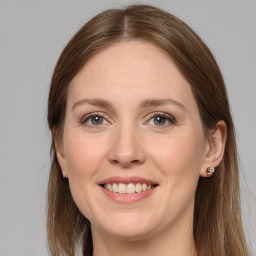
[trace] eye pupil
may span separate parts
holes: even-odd
[[[157,125],[164,125],[166,122],[166,118],[164,117],[158,116],[154,118],[154,124]]]
[[[101,125],[103,122],[103,118],[99,116],[94,116],[96,117],[92,117],[92,124],[95,125]]]

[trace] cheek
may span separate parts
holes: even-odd
[[[91,175],[97,171],[98,167],[102,160],[104,156],[105,149],[104,148],[104,144],[100,138],[92,138],[88,137],[83,134],[78,134],[72,133],[74,134],[67,134],[65,141],[67,143],[64,146],[66,149],[65,153],[67,162],[67,168],[69,175],[74,176],[78,176],[81,178],[86,176]]]
[[[102,138],[91,138],[87,136],[83,133],[67,132],[64,138],[64,143],[66,160],[68,175],[69,182],[71,193],[75,202],[77,206],[80,210],[87,218],[92,219],[93,213],[92,209],[95,207],[95,201],[97,197],[97,193],[94,192],[95,187],[97,174],[101,167],[102,162],[104,158],[104,152],[105,150],[104,145],[107,144],[102,142]]]
[[[176,134],[160,140],[156,140],[147,148],[150,148],[150,155],[155,165],[157,165],[165,177],[168,176],[175,177],[190,176],[194,176],[199,177],[199,175],[203,158],[203,139],[195,133],[190,133],[188,134],[184,133]]]
[[[189,208],[192,212],[195,192],[200,174],[200,171],[203,153],[202,141],[193,136],[186,136],[182,135],[156,142],[151,144],[150,149],[151,158],[155,167],[160,171],[163,177],[163,186],[162,202],[169,202],[164,205],[164,213],[166,217],[166,220],[169,220],[171,215],[174,219],[175,218],[184,212]]]

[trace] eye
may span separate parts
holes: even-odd
[[[102,125],[104,121],[105,120],[101,117],[99,116],[96,116],[92,117],[89,119],[91,124],[94,125]]]
[[[82,117],[81,122],[81,124],[85,125],[89,127],[102,126],[109,123],[103,114],[99,113],[91,113],[89,114],[88,114]]]
[[[149,125],[156,126],[168,126],[176,123],[177,122],[175,118],[171,115],[163,112],[164,113],[160,112],[158,113],[154,113],[150,115],[150,119],[148,123]]]

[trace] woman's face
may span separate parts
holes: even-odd
[[[64,174],[69,180],[70,188],[74,199],[81,212],[88,218],[91,223],[93,234],[120,237],[124,239],[137,239],[171,230],[187,230],[191,232],[193,218],[194,196],[199,176],[208,168],[206,163],[208,144],[203,131],[196,102],[193,96],[189,85],[167,54],[162,50],[150,43],[141,41],[128,41],[114,44],[106,48],[92,58],[73,79],[68,90],[67,104],[62,143],[58,147],[58,158]]]

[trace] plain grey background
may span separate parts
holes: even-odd
[[[0,0],[0,176],[0,256],[48,256],[46,245],[45,212],[46,189],[49,170],[49,160],[50,134],[47,128],[46,119],[47,97],[52,72],[59,55],[71,36],[90,18],[99,12],[107,8],[118,7],[135,1],[105,0],[83,1],[26,1]],[[256,99],[256,0],[224,0],[220,1],[195,0],[181,0],[177,1],[151,0],[140,3],[150,3],[163,8],[187,22],[202,37],[214,54],[222,70],[227,87],[237,132],[237,139],[240,157],[243,215],[247,235],[255,251],[256,247],[256,188],[255,184],[256,178],[255,160],[256,156]]]

